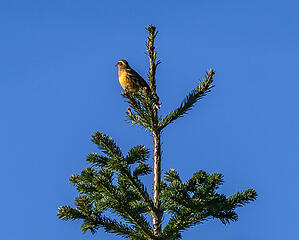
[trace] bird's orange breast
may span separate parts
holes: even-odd
[[[119,75],[119,82],[123,89],[127,88],[128,86],[127,87],[128,83],[127,74],[125,70],[123,69],[119,69],[118,73]]]
[[[137,92],[138,90],[138,88],[135,83],[134,85],[134,81],[131,80],[133,79],[128,78],[127,75],[126,69],[121,69],[120,67],[118,72],[119,76],[119,82],[123,89],[126,90],[126,89],[130,91],[131,92]]]

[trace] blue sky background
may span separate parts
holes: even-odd
[[[229,195],[246,188],[255,188],[259,195],[257,201],[238,210],[239,221],[225,226],[215,219],[184,233],[182,239],[228,239],[233,240],[296,239],[299,233],[298,180],[299,115],[298,111],[299,23],[299,1],[236,1],[205,0],[195,1],[78,1],[70,0],[32,1],[9,0],[0,2],[0,93],[1,115],[0,121],[1,198],[0,239],[12,240],[93,239],[122,239],[101,230],[94,236],[89,233],[82,235],[79,228],[81,222],[64,222],[55,217],[58,206],[72,204],[77,192],[68,182],[68,177],[73,173],[78,173],[86,166],[85,157],[90,152],[97,151],[90,139],[93,132],[102,131],[112,136],[125,152],[136,144],[152,145],[151,138],[141,128],[131,127],[125,122],[125,113],[127,106],[120,94],[121,90],[114,65],[120,57],[125,59],[145,78],[148,64],[145,52],[146,24],[156,24],[159,31],[157,41],[159,56],[162,62],[157,73],[158,92],[162,103],[161,113],[165,114],[178,105],[211,66],[216,70],[215,80],[216,88],[206,97],[185,117],[166,129],[163,136],[163,172],[175,167],[184,180],[200,169],[210,172],[222,172],[226,180],[220,191]]]

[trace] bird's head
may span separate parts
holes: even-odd
[[[129,66],[129,65],[127,61],[122,59],[123,60],[119,60],[115,66],[118,66],[120,68],[128,68]]]

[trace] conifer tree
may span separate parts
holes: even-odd
[[[164,180],[161,175],[161,133],[167,126],[186,114],[194,105],[213,88],[213,79],[214,73],[212,69],[207,72],[202,81],[189,93],[178,107],[164,117],[158,115],[156,85],[156,69],[161,62],[157,59],[157,54],[154,42],[157,35],[156,27],[151,25],[146,28],[148,32],[146,47],[150,65],[148,75],[150,91],[140,89],[138,94],[125,94],[124,96],[130,106],[126,114],[129,122],[140,126],[151,133],[153,140],[153,170],[150,166],[149,162],[151,150],[142,145],[138,145],[130,149],[126,155],[122,152],[120,148],[112,138],[101,132],[93,133],[92,142],[96,144],[102,153],[90,153],[86,159],[90,166],[86,168],[79,174],[70,175],[69,181],[77,188],[79,195],[74,202],[74,207],[66,205],[58,208],[57,214],[60,219],[67,220],[82,219],[81,229],[84,234],[88,230],[94,233],[101,228],[108,232],[120,235],[127,239],[134,240],[168,240],[181,239],[183,231],[209,219],[219,219],[223,224],[227,224],[238,219],[235,209],[255,200],[257,196],[255,190],[251,189],[239,192],[231,196],[226,196],[217,192],[218,187],[223,184],[223,177],[221,173],[210,174],[202,170],[197,171],[184,183],[176,170],[171,169],[164,174]],[[142,182],[141,176],[153,174],[152,194],[148,191]],[[166,212],[171,215],[168,222],[162,224],[163,216]],[[119,215],[115,219],[107,215],[107,211]]]

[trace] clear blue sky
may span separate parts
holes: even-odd
[[[0,199],[1,213],[1,239],[10,240],[120,239],[101,230],[93,236],[89,233],[83,236],[79,229],[80,222],[64,222],[56,218],[57,206],[72,204],[77,192],[68,182],[68,177],[73,173],[79,173],[87,164],[84,159],[88,153],[97,150],[90,140],[93,131],[102,131],[114,137],[125,153],[132,145],[143,144],[151,147],[151,139],[141,128],[131,127],[125,122],[125,113],[127,106],[120,94],[121,88],[117,81],[117,72],[114,66],[118,59],[124,58],[145,78],[148,65],[145,50],[146,24],[156,24],[160,32],[157,41],[159,56],[162,62],[157,72],[158,90],[162,104],[161,113],[165,114],[179,104],[184,97],[211,66],[216,70],[215,80],[216,88],[206,97],[185,117],[166,129],[163,136],[163,172],[173,167],[180,172],[183,180],[199,169],[224,173],[225,184],[219,191],[229,195],[243,189],[255,188],[259,195],[257,201],[238,210],[240,221],[225,226],[215,219],[184,233],[184,239],[276,240],[295,239],[299,236],[298,177],[299,119],[298,106],[299,28],[298,1],[255,1],[216,1],[212,0],[184,1],[97,1],[55,0],[49,1],[12,0],[0,2],[0,93],[1,115],[0,121],[1,195]]]

